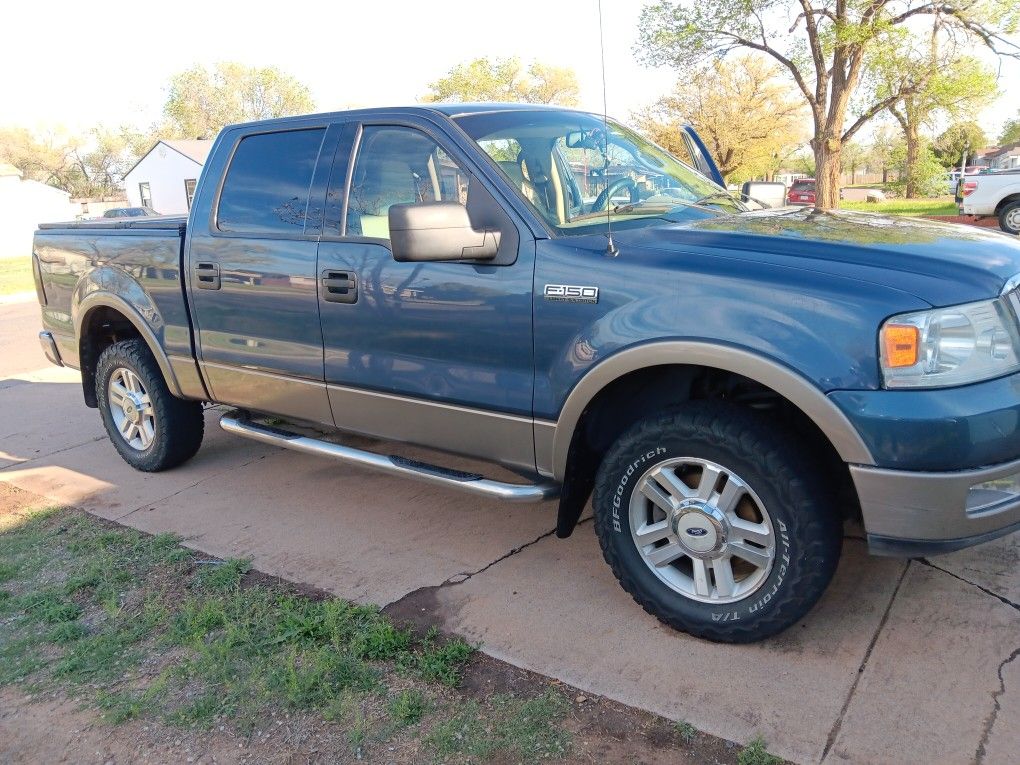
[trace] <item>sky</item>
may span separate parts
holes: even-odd
[[[309,87],[319,110],[415,103],[430,83],[457,64],[481,56],[514,57],[574,68],[579,78],[582,108],[602,111],[602,93],[597,0],[514,0],[510,2],[443,0],[344,2],[238,2],[182,0],[160,5],[116,0],[87,4],[62,0],[37,0],[33,3],[8,3],[4,11],[6,32],[0,51],[0,125],[78,131],[95,125],[148,127],[158,119],[170,76],[195,64],[236,61],[250,65],[276,65]],[[608,113],[622,120],[670,90],[676,78],[668,69],[650,69],[636,62],[634,51],[641,0],[603,0]],[[992,137],[1019,108],[1015,87],[984,113],[981,121]],[[1002,68],[1002,83],[1020,83],[1020,62],[1008,61]]]

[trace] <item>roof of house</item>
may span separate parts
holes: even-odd
[[[196,139],[192,140],[163,140],[162,143],[166,144],[180,153],[200,164],[204,164],[212,147],[213,141],[202,139]]]
[[[147,151],[124,173],[125,177],[129,174],[150,154],[161,144],[170,148],[199,165],[203,165],[211,149],[213,141],[202,139],[182,140],[160,139]]]
[[[1020,154],[1020,141],[988,150],[981,155],[985,158],[994,158],[1007,155],[1010,156]]]

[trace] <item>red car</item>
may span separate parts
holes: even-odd
[[[789,190],[787,196],[787,203],[791,205],[814,205],[816,201],[816,181],[812,178],[802,178],[794,181]]]

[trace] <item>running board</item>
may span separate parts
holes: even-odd
[[[519,503],[539,502],[558,497],[560,487],[551,481],[534,484],[513,484],[486,479],[481,475],[452,470],[397,456],[386,456],[301,435],[252,421],[239,412],[231,411],[220,417],[220,427],[227,432],[262,442],[367,468],[378,470],[394,475],[452,488],[508,502]]]

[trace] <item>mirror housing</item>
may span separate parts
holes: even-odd
[[[477,260],[490,260],[496,257],[500,241],[500,231],[475,231],[472,226],[467,208],[459,203],[450,201],[438,201],[414,204],[397,204],[390,207],[388,214],[391,249],[394,259],[399,262],[415,262]]]
[[[745,197],[745,201],[749,206],[756,207],[778,208],[786,205],[787,188],[785,184],[778,182],[749,181],[743,184],[742,191]]]

